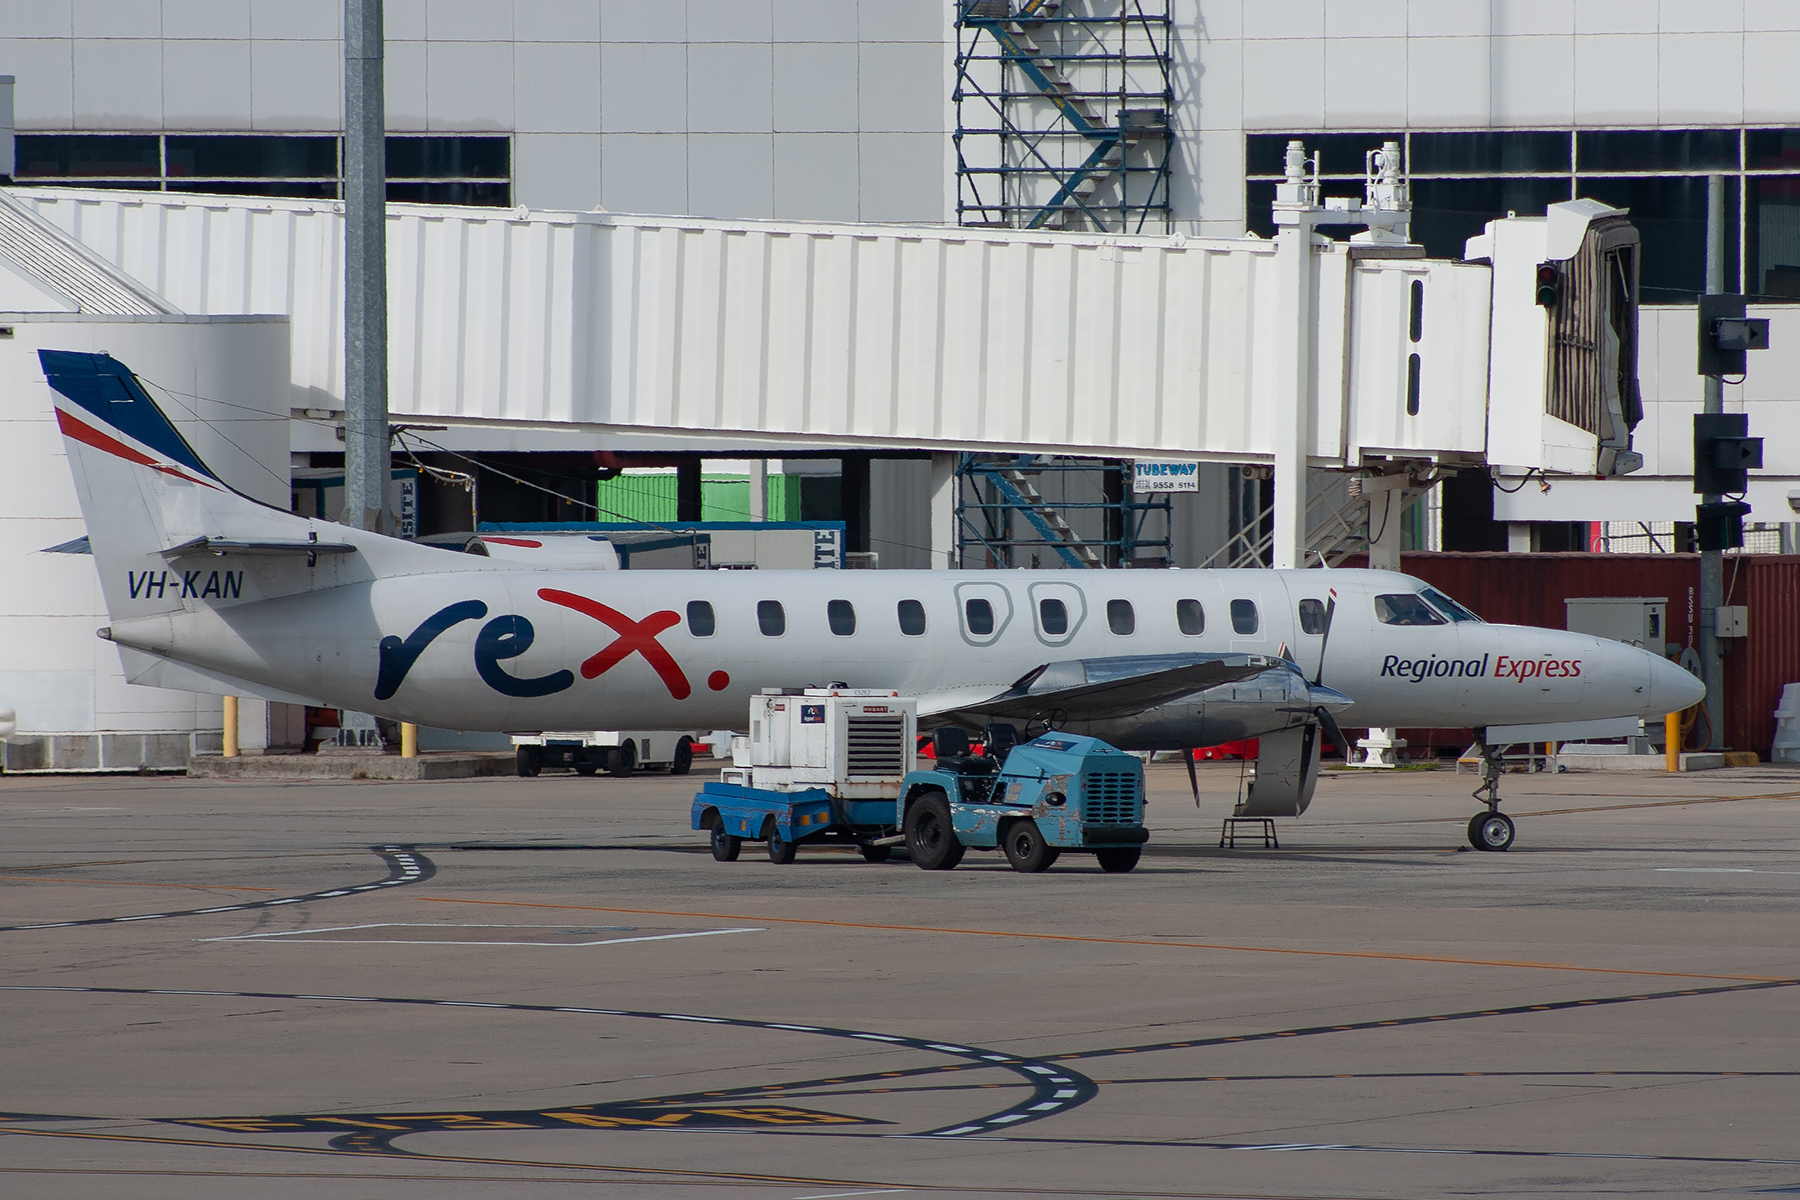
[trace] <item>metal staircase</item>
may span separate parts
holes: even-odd
[[[1352,555],[1368,552],[1367,499],[1360,495],[1344,495],[1335,487],[1313,488],[1306,512],[1306,562],[1320,561],[1335,568]],[[1203,568],[1226,567],[1237,568],[1266,566],[1270,561],[1273,542],[1271,503],[1239,523],[1239,529],[1216,551],[1199,565]],[[1343,478],[1332,472],[1308,472],[1315,483],[1321,475],[1335,480]]]
[[[1169,15],[1152,0],[1118,0],[1116,13],[1076,12],[1079,4],[1102,5],[1106,0],[1057,0],[958,0],[957,131],[960,224],[983,226],[1166,232],[1168,225],[1168,116],[1173,98],[1169,80]],[[1131,149],[1144,147],[1133,163]]]

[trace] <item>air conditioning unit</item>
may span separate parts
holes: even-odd
[[[916,700],[882,689],[774,689],[750,698],[750,736],[732,739],[733,766],[722,773],[723,782],[776,791],[819,788],[843,799],[897,798],[902,778],[915,767]]]

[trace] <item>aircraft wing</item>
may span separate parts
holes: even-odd
[[[1006,689],[983,697],[946,695],[930,708],[921,697],[920,718],[942,718],[932,723],[982,724],[994,720],[1023,720],[1059,710],[1063,721],[1093,721],[1126,717],[1210,688],[1248,678],[1283,664],[1268,656],[1237,654],[1184,654],[1070,660],[1042,665]]]

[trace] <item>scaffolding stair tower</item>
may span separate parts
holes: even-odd
[[[1119,0],[1117,14],[1081,14],[1064,5],[1063,0],[958,0],[957,110],[958,216],[963,225],[1029,228],[1061,228],[1132,233],[1168,231],[1169,114],[1173,97],[1169,81],[1169,16],[1165,8],[1149,13],[1143,0]],[[1142,144],[1149,151],[1137,165],[1128,164],[1130,148]],[[1110,182],[1116,198],[1109,204],[1099,194]],[[1109,122],[1100,105],[1113,106],[1117,122]]]
[[[1172,545],[1169,533],[1170,501],[1166,493],[1140,497],[1122,489],[1129,468],[1083,460],[1017,455],[1003,461],[965,453],[959,460],[957,498],[958,560],[963,566],[982,565],[997,567],[1041,566],[1043,551],[1052,552],[1066,568],[1097,569],[1144,560],[1144,550],[1161,550],[1160,561],[1166,562]],[[1098,537],[1083,537],[1068,518],[1083,513],[1100,515],[1102,527]],[[1098,472],[1104,478],[1095,499],[1068,500],[1072,478],[1079,488]],[[1063,499],[1046,498],[1032,477],[1048,473],[1061,478]],[[1160,515],[1161,538],[1152,537],[1151,518]]]

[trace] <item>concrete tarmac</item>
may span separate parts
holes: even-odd
[[[815,848],[778,867],[750,843],[737,863],[716,863],[688,824],[688,800],[705,775],[410,782],[252,783],[128,777],[0,777],[0,1195],[38,1198],[764,1196],[807,1200],[860,1195],[1274,1197],[1706,1195],[1800,1190],[1800,770],[1766,767],[1684,775],[1509,775],[1504,788],[1520,837],[1504,855],[1466,848],[1474,777],[1450,772],[1329,773],[1308,816],[1280,823],[1281,849],[1216,846],[1238,768],[1207,766],[1197,809],[1179,765],[1152,768],[1151,844],[1137,872],[1107,876],[1081,855],[1029,877],[982,853],[947,874]]]

